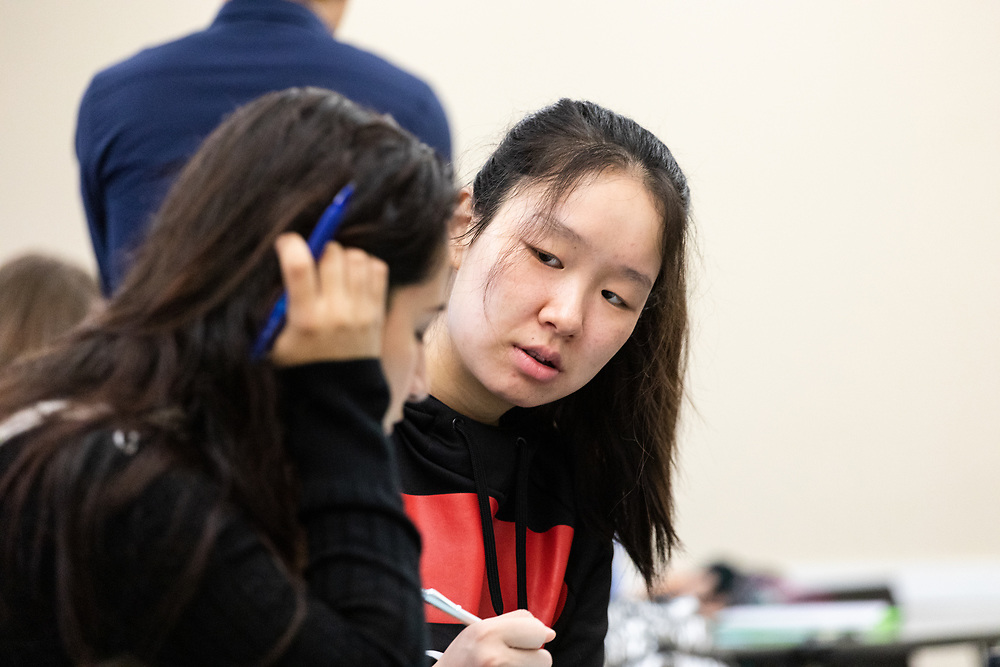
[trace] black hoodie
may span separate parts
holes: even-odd
[[[524,607],[558,633],[547,647],[556,665],[602,665],[611,579],[612,544],[589,531],[579,518],[574,488],[572,447],[550,426],[541,425],[527,411],[515,408],[503,416],[498,427],[473,421],[431,397],[420,403],[406,405],[404,421],[396,427],[395,438],[406,510],[422,534],[421,574],[424,587],[435,589],[482,619]],[[464,626],[428,605],[427,614],[433,648],[442,652]]]

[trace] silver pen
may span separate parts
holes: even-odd
[[[425,602],[446,613],[466,625],[472,624],[481,620],[480,618],[464,609],[459,605],[449,599],[433,588],[422,589],[422,596]]]

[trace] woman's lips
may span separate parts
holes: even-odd
[[[553,380],[561,371],[561,361],[558,353],[540,348],[523,348],[515,346],[515,363],[522,372],[535,380],[543,382]]]

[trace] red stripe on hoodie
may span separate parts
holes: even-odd
[[[435,589],[464,608],[482,618],[495,616],[490,598],[482,530],[476,493],[455,493],[436,495],[402,495],[406,511],[420,531],[423,544],[420,567],[423,586]],[[526,571],[528,608],[535,617],[551,627],[561,612],[566,598],[565,571],[575,529],[565,525],[556,525],[542,533],[526,530]],[[489,497],[497,546],[498,567],[505,613],[517,608],[516,538],[515,523],[496,519],[497,501]],[[456,623],[455,619],[432,607],[426,605],[427,621],[433,623]]]

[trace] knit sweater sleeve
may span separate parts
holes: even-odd
[[[307,531],[309,557],[306,578],[311,593],[306,621],[281,664],[296,665],[310,664],[313,655],[335,655],[337,662],[322,660],[323,664],[375,665],[422,664],[425,635],[419,573],[420,538],[417,531],[404,512],[394,452],[383,433],[381,419],[388,404],[388,391],[377,360],[299,366],[284,371],[286,427],[290,451],[299,469],[302,485],[300,518]],[[337,434],[342,443],[332,442],[331,433]]]
[[[376,359],[295,367],[281,372],[286,444],[301,478],[300,518],[308,540],[308,563],[304,580],[286,570],[249,522],[231,506],[212,513],[218,491],[204,479],[170,477],[145,492],[141,511],[132,513],[128,544],[155,543],[164,526],[156,525],[169,506],[172,534],[199,536],[206,521],[217,521],[219,528],[194,595],[186,602],[166,641],[153,652],[137,656],[161,664],[208,665],[250,664],[311,665],[421,665],[425,641],[418,569],[419,535],[402,510],[394,459],[380,425],[389,394]],[[177,562],[188,562],[192,550],[178,546],[176,558],[165,552],[156,558],[165,590],[158,585],[149,599],[126,595],[119,613],[128,627],[129,605],[139,618],[150,602],[160,602],[184,576]],[[127,570],[118,572],[113,587],[134,579]],[[157,576],[146,564],[140,576]]]

